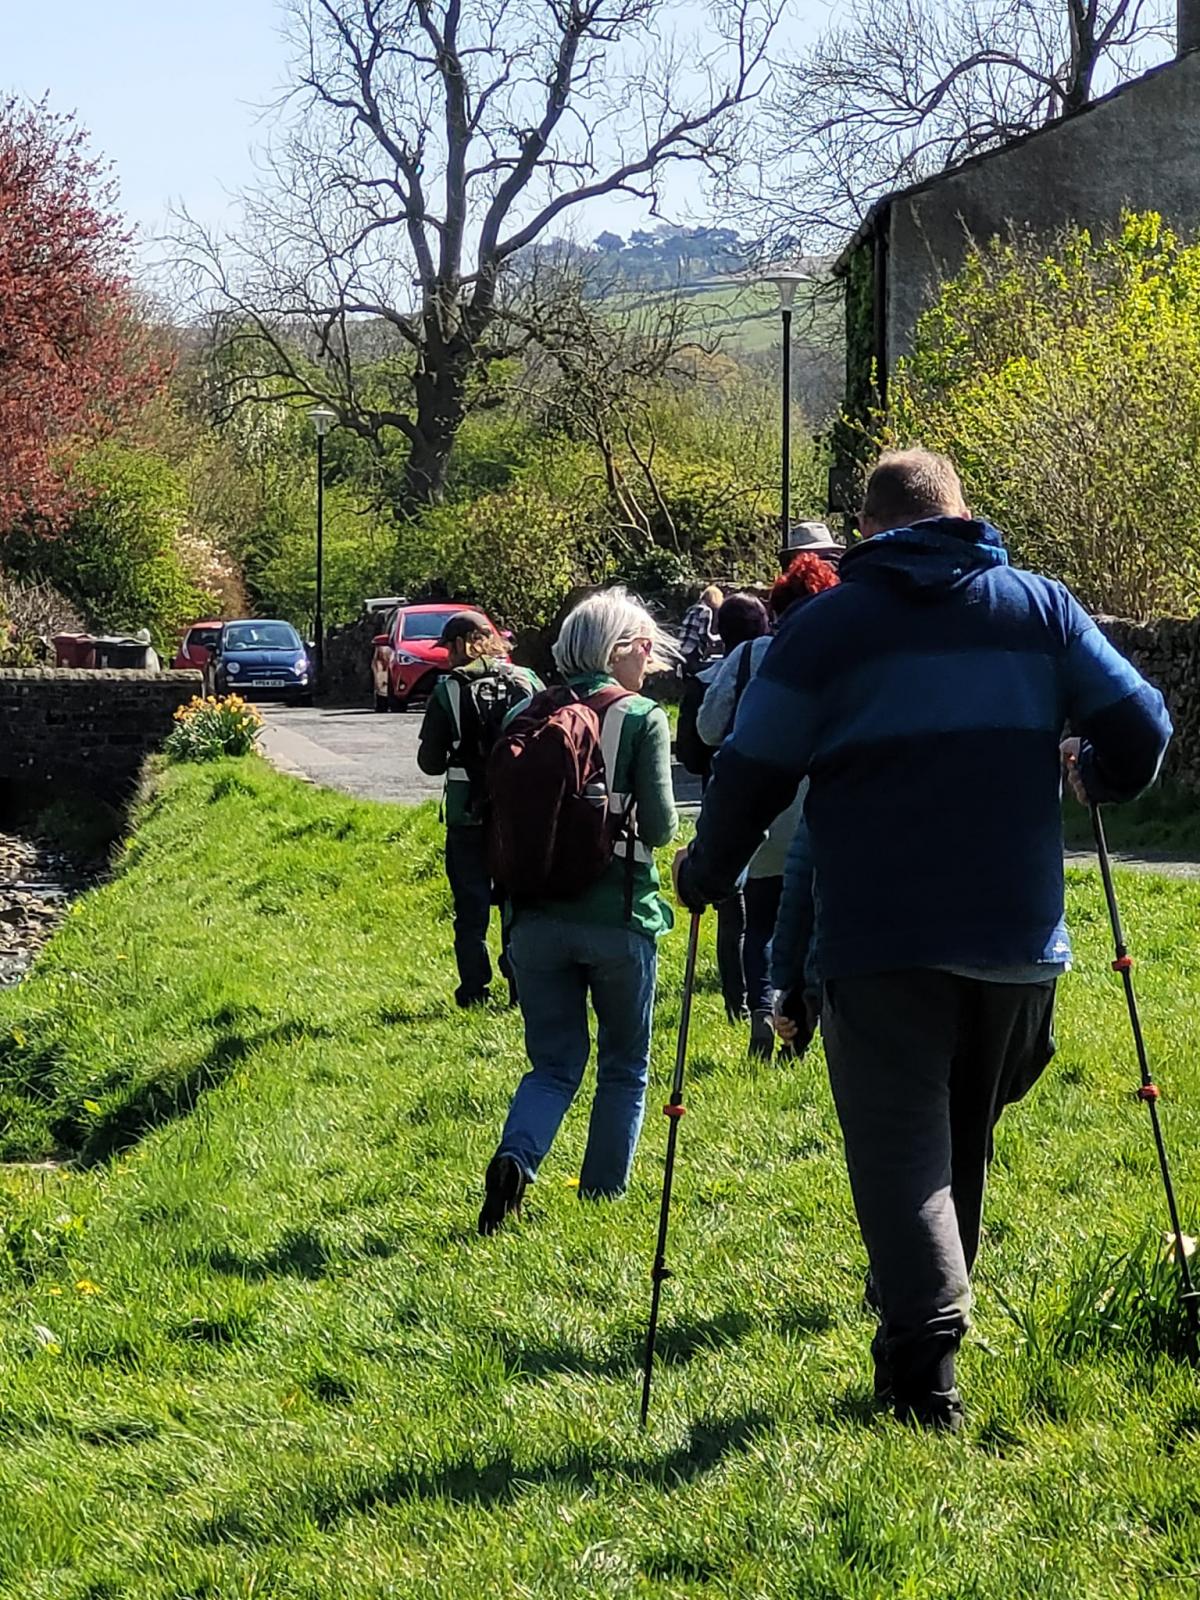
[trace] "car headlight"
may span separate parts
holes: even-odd
[[[416,665],[421,664],[421,659],[401,650],[395,650],[392,657],[393,661],[403,665]]]
[[[306,657],[302,657],[293,663],[292,670],[295,675],[299,677],[304,677],[308,675],[309,665]]]
[[[224,664],[226,672],[231,676],[235,676],[239,674],[241,670],[241,666],[239,662],[235,661],[230,661]]]

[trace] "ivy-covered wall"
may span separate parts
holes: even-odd
[[[879,405],[876,365],[876,249],[873,236],[859,244],[849,258],[843,277],[845,314],[846,385],[842,412],[832,431],[833,460],[830,481],[831,510],[850,513],[856,504],[863,470],[870,452],[868,441],[873,416]]]

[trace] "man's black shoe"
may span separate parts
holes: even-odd
[[[955,1352],[951,1350],[925,1364],[923,1371],[907,1371],[902,1382],[893,1381],[892,1404],[897,1420],[915,1427],[957,1433],[963,1428],[965,1419],[963,1403],[955,1384]]]
[[[769,1061],[774,1053],[776,1037],[772,1021],[772,1013],[765,1009],[757,1009],[752,1012],[748,1053],[752,1059]]]
[[[469,991],[460,986],[455,992],[455,1003],[461,1009],[470,1009],[487,1005],[490,999],[490,991],[486,989],[479,991]]]
[[[485,1175],[485,1199],[479,1215],[478,1230],[481,1235],[490,1236],[496,1233],[510,1215],[519,1214],[527,1179],[518,1162],[511,1156],[499,1154],[490,1162]]]
[[[965,1425],[965,1413],[962,1399],[955,1387],[948,1391],[928,1394],[920,1399],[894,1403],[894,1413],[898,1420],[911,1426],[936,1431],[959,1433]]]
[[[881,1323],[872,1340],[871,1351],[874,1367],[873,1395],[876,1402],[882,1405],[892,1405],[894,1394],[894,1385],[891,1365],[887,1354],[885,1331]]]

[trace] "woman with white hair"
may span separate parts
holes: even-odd
[[[644,1113],[659,938],[672,924],[671,911],[661,895],[652,851],[671,842],[678,824],[671,780],[670,729],[662,708],[639,692],[654,658],[669,663],[675,649],[643,606],[619,587],[590,595],[567,615],[554,648],[556,666],[575,696],[586,704],[598,696],[608,803],[630,822],[611,862],[585,891],[573,899],[514,904],[510,948],[530,1065],[515,1093],[496,1154],[487,1168],[479,1232],[493,1234],[519,1206],[527,1184],[533,1180],[582,1081],[590,1052],[588,1001],[596,1015],[596,1084],[580,1181],[580,1196],[594,1199],[619,1197],[626,1189]],[[538,699],[525,715],[538,715]]]

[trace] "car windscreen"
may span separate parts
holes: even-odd
[[[289,624],[277,622],[248,622],[227,626],[223,631],[222,648],[226,653],[231,652],[262,649],[297,650],[301,648],[299,637]]]
[[[198,647],[212,650],[220,643],[222,629],[216,628],[201,628],[191,630],[186,641],[186,646],[188,649]]]
[[[404,613],[400,638],[407,640],[438,640],[447,622],[454,616],[458,615],[457,610],[431,613]]]

